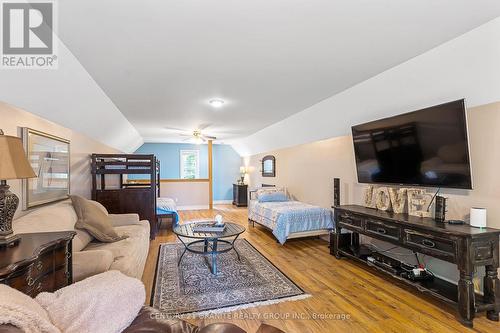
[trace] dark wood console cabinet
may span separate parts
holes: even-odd
[[[234,205],[238,207],[247,207],[248,201],[248,185],[242,184],[233,184],[233,205]]]
[[[8,285],[32,297],[36,297],[40,292],[52,292],[69,285],[72,283],[72,240],[76,233],[73,231],[64,231],[62,232],[53,232],[21,234],[19,244],[15,246],[0,248],[0,283]]]
[[[338,259],[344,256],[367,263],[353,251],[359,244],[359,234],[361,234],[381,240],[424,254],[438,258],[457,265],[460,275],[458,285],[446,281],[436,277],[431,281],[411,281],[379,268],[378,269],[405,283],[416,287],[419,291],[427,293],[458,307],[459,320],[465,325],[472,327],[475,313],[486,311],[487,318],[494,321],[499,321],[500,301],[500,285],[498,277],[499,257],[499,240],[500,230],[489,228],[475,228],[468,225],[453,225],[437,222],[431,218],[422,218],[410,216],[406,214],[396,214],[355,205],[335,206],[336,232],[331,234],[331,253]],[[474,293],[473,275],[476,268],[484,265],[486,273],[484,279],[484,297]],[[348,237],[341,233],[342,229],[351,230],[352,234]]]

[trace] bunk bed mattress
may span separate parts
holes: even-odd
[[[157,216],[166,215],[173,215],[178,221],[178,214],[175,201],[173,199],[169,198],[165,198],[159,197],[157,199],[156,212]]]
[[[284,244],[291,233],[319,230],[334,228],[334,223],[333,214],[331,210],[297,201],[271,202],[260,202],[251,199],[249,207],[249,219],[265,226],[272,230],[273,234],[281,244]]]

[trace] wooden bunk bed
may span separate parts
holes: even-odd
[[[158,230],[158,220],[156,214],[156,198],[160,191],[159,184],[159,165],[154,155],[138,154],[91,154],[91,161],[92,183],[92,199],[101,203],[109,212],[114,214],[131,213],[137,213],[142,220],[148,220],[151,226],[150,237],[154,239]],[[148,177],[149,182],[134,183],[128,181],[128,175],[144,175]],[[119,177],[109,177],[112,175],[118,175]]]

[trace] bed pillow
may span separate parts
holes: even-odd
[[[278,192],[264,193],[259,195],[258,197],[258,201],[261,202],[281,202],[288,201],[288,197],[284,191],[276,191]]]
[[[259,197],[259,196],[271,193],[280,192],[285,192],[285,189],[282,187],[262,187],[257,189],[257,197]]]

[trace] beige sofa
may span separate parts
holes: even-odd
[[[148,221],[140,221],[137,214],[108,214],[118,235],[129,235],[127,239],[112,243],[103,243],[96,241],[88,232],[81,230],[76,230],[77,234],[73,240],[73,280],[78,281],[90,276],[110,270],[118,270],[131,277],[141,279],[149,249],[149,242],[150,226]],[[56,204],[40,208],[13,221],[13,227],[14,233],[27,233],[74,230],[74,226],[77,220],[77,216],[71,202],[67,200]],[[96,202],[95,204],[108,213],[103,206]]]

